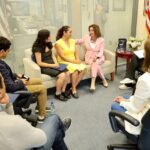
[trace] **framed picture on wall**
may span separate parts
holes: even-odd
[[[113,0],[113,11],[125,11],[126,7],[126,0]]]

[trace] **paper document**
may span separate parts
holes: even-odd
[[[143,49],[141,50],[134,51],[134,54],[140,59],[144,58],[144,50]]]

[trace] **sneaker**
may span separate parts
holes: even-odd
[[[123,79],[121,82],[120,80],[120,84],[126,84],[130,83],[135,84],[135,80],[132,80],[128,78]]]
[[[61,122],[63,122],[64,128],[65,131],[69,129],[70,126],[72,121],[71,118],[66,118]]]
[[[55,98],[61,101],[67,101],[67,100],[62,94],[56,95],[55,93]]]
[[[130,89],[132,87],[129,87],[124,84],[123,84],[119,86],[119,89],[124,90]]]
[[[52,111],[50,107],[46,107],[46,112],[51,112]],[[38,107],[36,105],[35,112],[38,113],[39,112]]]
[[[37,121],[39,123],[43,123],[45,119],[45,117],[43,116],[38,116]]]
[[[102,82],[104,87],[107,88],[108,87],[108,83],[105,78]]]

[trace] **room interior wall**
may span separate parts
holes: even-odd
[[[136,36],[140,38],[146,39],[147,35],[147,33],[145,25],[145,16],[143,15],[144,5],[144,0],[139,0],[138,9],[137,25],[136,30]]]

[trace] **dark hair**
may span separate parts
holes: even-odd
[[[6,38],[2,36],[0,36],[0,52],[2,50],[6,51],[10,48],[11,44],[11,42]]]
[[[94,24],[93,24],[89,26],[88,30],[90,31],[91,26],[92,27],[96,35],[96,37],[101,37],[101,33],[100,28],[98,25]]]
[[[71,27],[69,26],[63,26],[57,31],[56,40],[56,41],[63,37],[63,33],[69,31],[67,30]]]
[[[37,47],[41,49],[43,51],[45,51],[46,44],[46,40],[50,35],[50,31],[46,29],[43,29],[39,31],[37,35],[37,37],[34,43],[33,42],[32,51],[33,53],[34,51],[35,46],[37,49]]]
[[[148,71],[150,68],[150,39],[147,39],[147,40],[144,45],[145,55],[143,67],[145,71]]]
[[[3,80],[1,74],[0,76],[0,89],[4,88],[3,87]]]

